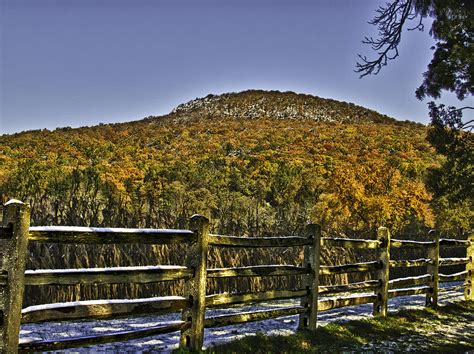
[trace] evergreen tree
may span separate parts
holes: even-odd
[[[399,56],[398,48],[403,30],[424,30],[423,21],[428,17],[432,19],[430,34],[435,40],[432,59],[415,94],[418,99],[422,100],[427,97],[439,99],[443,91],[453,92],[460,101],[472,96],[474,89],[473,79],[474,75],[474,2],[470,0],[396,0],[376,9],[377,15],[369,23],[377,27],[379,35],[377,38],[365,38],[363,42],[377,52],[376,58],[372,59],[359,55],[360,60],[356,65],[356,71],[363,77],[370,74],[376,74],[391,60]],[[461,229],[472,228],[472,208],[474,201],[473,136],[472,138],[473,119],[463,119],[463,113],[473,109],[469,106],[458,108],[428,102],[431,124],[427,139],[438,152],[446,157],[446,161],[440,168],[432,170],[428,177],[428,184],[435,197],[434,201],[438,208],[443,204],[443,210],[457,209],[464,213],[466,217],[461,219],[470,221],[463,223]]]

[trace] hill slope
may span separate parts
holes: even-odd
[[[256,236],[301,234],[309,221],[321,223],[324,233],[345,233],[350,236],[371,237],[374,229],[381,225],[389,226],[393,232],[414,231],[431,224],[433,218],[423,180],[427,168],[440,162],[425,140],[426,128],[419,124],[398,122],[354,105],[289,93],[250,91],[193,101],[177,108],[174,113],[161,117],[149,117],[140,121],[80,128],[34,131],[0,137],[0,191],[3,201],[14,198],[29,202],[32,207],[32,225],[83,225],[117,227],[149,227],[186,228],[191,214],[200,213],[210,217],[213,233]],[[165,264],[181,264],[186,251],[180,247],[155,247],[143,245],[118,245],[103,247],[75,247],[32,244],[33,253],[42,257],[29,259],[28,268],[78,268],[94,266]],[[92,298],[152,296],[156,294],[180,293],[175,285],[159,284],[155,286],[80,287],[58,292],[53,289],[27,290],[27,304]],[[222,250],[211,252],[209,264],[215,267],[263,264],[292,263],[301,256],[299,248],[288,250]],[[245,280],[238,283],[241,291],[299,287],[298,279],[275,278]],[[330,265],[352,256],[339,250],[323,254],[324,262]],[[233,291],[238,284],[232,280],[211,284],[211,291]],[[338,118],[323,118],[321,111]]]
[[[286,233],[300,229],[310,218],[336,230],[367,230],[383,223],[397,229],[414,222],[420,225],[431,222],[428,199],[422,180],[426,168],[439,161],[425,141],[425,126],[413,123],[403,123],[356,105],[301,94],[258,91],[246,91],[197,99],[179,106],[171,114],[161,117],[149,117],[140,121],[74,129],[68,128],[26,132],[0,138],[0,189],[4,200],[11,197],[29,201],[33,208],[33,223],[58,224],[132,226],[183,226],[189,216],[198,211],[210,215],[219,231],[239,234]]]

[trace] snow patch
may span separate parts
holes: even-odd
[[[135,299],[122,299],[100,300],[90,300],[67,302],[46,304],[30,306],[22,310],[22,313],[32,312],[35,311],[55,309],[69,307],[80,306],[101,305],[112,304],[135,303],[140,303],[153,301],[157,302],[161,301],[174,300],[186,300],[186,298],[179,296],[164,296],[162,297],[158,297]]]
[[[117,267],[95,268],[83,268],[61,269],[48,269],[26,270],[25,275],[45,274],[54,273],[79,273],[84,272],[88,273],[105,272],[128,271],[158,270],[170,270],[189,269],[185,266],[169,265],[160,265],[158,266],[137,266]]]
[[[126,330],[156,326],[164,322],[168,324],[180,322],[181,313],[172,313],[165,315],[154,315],[126,318],[124,319],[64,322],[53,322],[22,325],[21,341],[42,339],[49,340],[66,336],[79,336],[97,334],[97,328],[120,328]],[[209,347],[261,332],[267,335],[288,335],[296,332],[299,320],[298,315],[216,328],[205,329],[205,336],[204,347]],[[119,342],[75,349],[75,353],[108,352],[131,352],[136,353],[163,352],[167,353],[177,348],[179,341],[179,331],[125,342]],[[364,319],[372,316],[373,304],[360,305],[318,312],[318,324],[323,325],[333,322],[343,322]],[[299,306],[299,299],[290,299],[220,308],[206,310],[206,317],[214,317],[220,315],[245,312],[252,312],[277,308],[283,308]],[[389,300],[389,311],[395,311],[408,308],[423,308],[426,295],[415,295],[398,297]],[[463,300],[463,291],[447,291],[439,294],[439,304],[455,302]],[[442,284],[440,288],[445,288],[447,284]]]
[[[191,235],[195,234],[191,230],[177,229],[150,229],[128,228],[108,228],[90,227],[68,226],[38,226],[36,227],[30,227],[29,231],[38,232],[53,232],[76,233],[118,233],[141,234],[179,234],[187,234]],[[13,202],[9,201],[8,203]]]
[[[12,199],[8,201],[3,205],[6,206],[13,204],[19,204],[23,205],[24,203],[22,201],[14,199]]]

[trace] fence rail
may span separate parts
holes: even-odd
[[[365,295],[361,295],[355,294],[357,295],[353,295],[341,297],[321,299],[318,301],[317,306],[319,311],[324,311],[333,309],[358,305],[370,303],[374,303],[377,299],[377,295],[373,294]]]
[[[392,239],[390,242],[390,247],[393,248],[420,248],[433,247],[436,245],[435,241],[420,241],[406,240]]]
[[[381,247],[381,242],[377,240],[364,240],[360,239],[338,238],[322,238],[322,243],[321,241],[322,246],[331,247],[356,248],[354,249],[377,249]]]
[[[78,227],[64,226],[49,226],[45,227],[30,227],[28,238],[30,242],[54,243],[91,244],[118,244],[125,243],[166,244],[183,243],[181,242],[190,243],[196,240],[193,232],[189,230],[155,229],[135,229],[113,228]]]
[[[273,247],[287,247],[304,246],[309,245],[313,242],[305,237],[292,236],[282,237],[268,237],[256,238],[242,237],[230,236],[214,235],[210,235],[209,244],[213,246],[226,247],[239,247],[250,248]]]
[[[258,238],[217,235],[209,234],[209,220],[199,215],[192,216],[189,230],[103,228],[83,227],[29,227],[29,206],[17,201],[9,201],[4,208],[3,225],[0,229],[0,255],[3,259],[0,268],[0,353],[13,353],[19,350],[58,350],[140,338],[165,333],[180,331],[180,347],[201,350],[204,337],[204,328],[224,326],[299,314],[299,328],[316,329],[318,312],[337,308],[372,303],[375,316],[386,316],[389,299],[400,296],[426,294],[426,306],[437,306],[439,282],[464,281],[465,299],[474,300],[474,235],[470,235],[468,240],[440,239],[436,231],[430,234],[431,241],[418,241],[391,239],[389,229],[380,227],[376,240],[322,237],[319,225],[308,225],[305,236],[268,237]],[[164,265],[102,268],[25,270],[27,242],[85,244],[141,243],[148,244],[188,244],[187,259],[180,265]],[[24,286],[136,283],[145,284],[183,279],[185,283],[183,296],[172,296],[125,300],[94,300],[32,306],[22,309]],[[144,329],[92,336],[54,340],[19,341],[20,324],[54,321],[71,321],[85,319],[100,319],[149,314],[162,314],[181,311],[183,320]],[[225,268],[208,268],[208,247],[256,248],[271,247],[304,247],[304,261],[302,265],[267,265]],[[216,279],[240,277],[269,277],[273,276],[298,276],[302,278],[303,288],[240,293],[206,294],[207,278]],[[273,310],[248,312],[205,318],[205,309],[215,307],[280,299],[300,299],[300,306]],[[336,265],[320,265],[321,247],[375,250],[377,261]],[[348,284],[320,285],[320,276],[348,273],[372,273],[372,279]],[[390,259],[390,248],[417,248],[427,250],[427,258],[398,260]],[[390,280],[390,269],[396,267],[426,267],[427,274]],[[440,258],[440,248],[458,247],[467,249],[466,257]],[[439,274],[439,267],[466,265],[466,270],[452,274]]]
[[[307,295],[308,291],[309,290],[305,289],[300,290],[276,290],[257,292],[238,293],[230,294],[226,293],[220,294],[206,295],[206,307],[215,307],[224,305],[228,305],[248,303],[253,303],[255,302],[296,298],[302,297]]]
[[[37,270],[29,270],[25,271],[24,285],[67,285],[90,284],[108,284],[131,283],[148,283],[186,279],[193,276],[195,270],[181,266],[146,266],[144,267],[123,267],[101,268],[73,269]]]
[[[100,300],[80,301],[69,303],[51,304],[36,306],[31,306],[22,310],[21,324],[53,321],[58,321],[86,319],[106,319],[115,318],[132,315],[157,314],[164,314],[180,310],[189,305],[189,300],[183,297],[175,296],[168,296],[166,297],[130,300]]]
[[[250,277],[279,276],[286,276],[307,274],[309,272],[308,268],[286,265],[272,265],[268,266],[253,266],[243,267],[221,268],[207,269],[207,278],[221,278],[244,277]]]
[[[321,275],[344,274],[345,273],[361,273],[370,272],[382,269],[383,265],[380,261],[371,261],[373,262],[368,262],[349,264],[340,265],[332,266],[321,266],[319,273]]]

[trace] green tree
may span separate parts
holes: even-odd
[[[443,91],[453,92],[460,101],[472,96],[474,89],[473,79],[474,75],[474,0],[395,0],[376,10],[376,15],[370,23],[378,28],[378,38],[367,37],[362,41],[378,53],[375,59],[369,59],[365,56],[359,55],[360,60],[356,65],[356,71],[363,77],[370,74],[376,74],[390,61],[399,56],[398,47],[404,30],[424,30],[424,22],[428,17],[432,19],[430,34],[435,40],[432,59],[415,94],[418,99],[422,100],[427,97],[439,99]],[[463,113],[474,108],[469,106],[458,108],[429,102],[429,113],[432,120],[427,139],[438,152],[446,157],[446,162],[439,168],[429,173],[428,184],[435,197],[435,204],[444,208],[464,210],[471,215],[469,224],[472,228],[472,214],[470,210],[474,204],[474,195],[473,142],[472,131],[474,119],[463,119]]]
[[[360,60],[356,65],[356,72],[360,73],[362,77],[371,74],[377,74],[388,62],[399,56],[398,48],[404,28],[409,31],[416,30],[424,30],[423,21],[429,16],[433,21],[429,34],[437,41],[431,49],[435,51],[427,70],[423,75],[423,82],[417,90],[415,95],[420,99],[427,97],[439,98],[444,90],[454,92],[460,100],[465,98],[473,93],[474,55],[472,42],[474,30],[474,2],[470,0],[395,0],[376,10],[377,15],[369,23],[377,27],[379,36],[377,38],[365,37],[363,42],[371,47],[377,54],[376,59],[369,59],[365,56],[359,55]],[[410,26],[410,22],[415,24]]]

